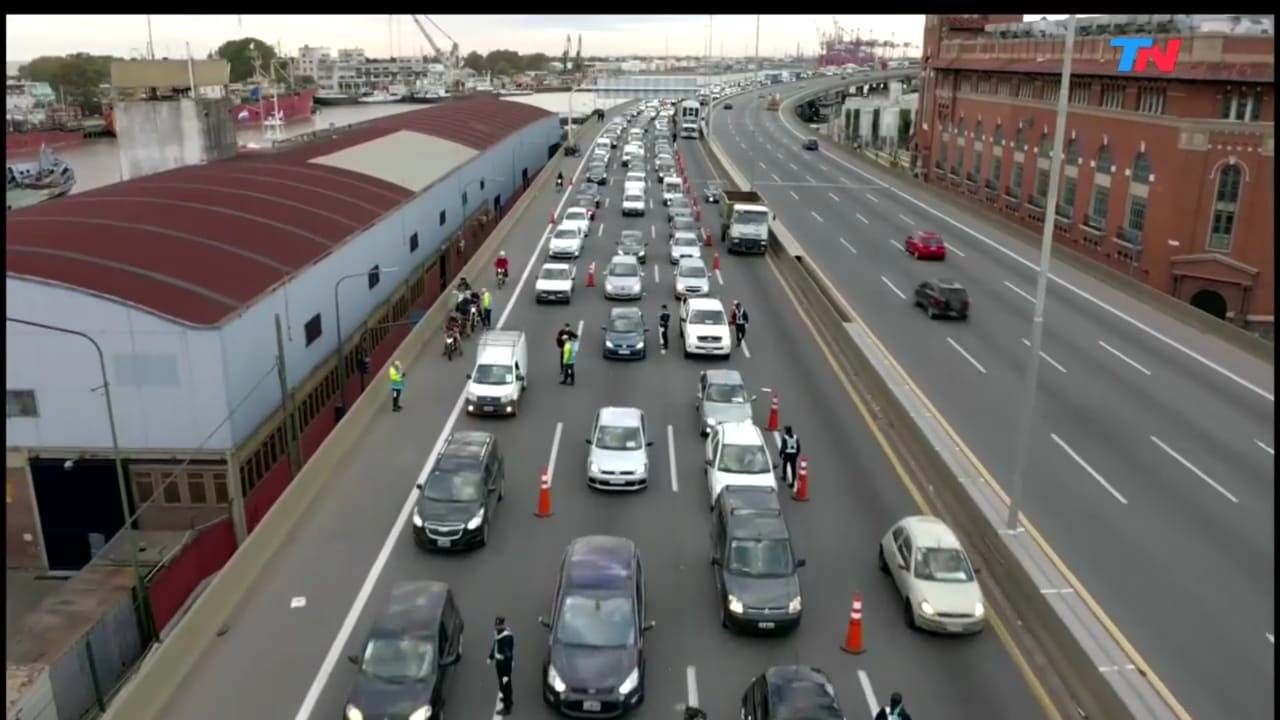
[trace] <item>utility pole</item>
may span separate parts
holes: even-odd
[[[148,39],[147,46],[148,60],[155,60],[154,49],[154,45],[152,31],[151,15],[147,15]]]
[[[290,470],[290,478],[294,477],[302,466],[292,392],[288,383],[284,343],[284,336],[280,315],[276,312],[275,317],[276,343],[277,347],[277,368],[280,387],[282,394],[282,401],[285,429],[285,440]]]
[[[1075,14],[1068,17],[1055,125],[1054,142],[1050,167],[1050,179],[1046,208],[1031,334],[1031,357],[1020,421],[1017,426],[1018,439],[1015,445],[1016,451],[1012,475],[1009,510],[1006,522],[1007,529],[1014,532],[1018,527],[1018,517],[1023,491],[1022,476],[1027,459],[1030,433],[1036,397],[1048,274],[1051,256],[1053,230],[1068,107],[1069,87],[1076,20]]]
[[[757,14],[756,29],[755,52],[756,67],[757,71],[760,69],[759,53],[760,31],[760,16]]]

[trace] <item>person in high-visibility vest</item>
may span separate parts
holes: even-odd
[[[492,296],[486,287],[481,289],[481,298],[482,320],[483,326],[487,329],[491,328]]]
[[[560,384],[575,385],[575,380],[576,342],[571,339],[566,339],[562,351],[562,360],[563,376]]]
[[[400,403],[400,399],[404,388],[404,374],[401,362],[397,360],[390,365],[389,374],[392,393],[392,409],[395,413],[401,411],[402,407]]]
[[[800,454],[800,443],[793,430],[792,426],[786,425],[780,441],[780,458],[781,462],[780,471],[784,480],[789,488],[793,488],[796,479],[797,467],[797,461]]]

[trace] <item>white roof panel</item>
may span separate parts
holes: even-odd
[[[434,136],[407,130],[402,130],[330,154],[316,157],[311,162],[338,168],[374,177],[403,187],[414,192],[419,192],[478,154],[478,150]]]

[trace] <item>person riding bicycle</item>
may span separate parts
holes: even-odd
[[[499,255],[495,261],[495,271],[497,276],[505,280],[509,275],[509,261],[505,254],[505,251],[500,251]]]

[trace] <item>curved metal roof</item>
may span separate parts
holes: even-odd
[[[369,121],[331,139],[313,141],[270,153],[253,153],[211,163],[179,168],[106,186],[6,214],[6,261],[8,274],[78,288],[194,326],[217,326],[236,315],[270,289],[320,258],[415,195],[405,187],[368,175],[310,161],[402,131],[423,133],[482,151],[551,113],[527,104],[487,98],[457,101]]]

